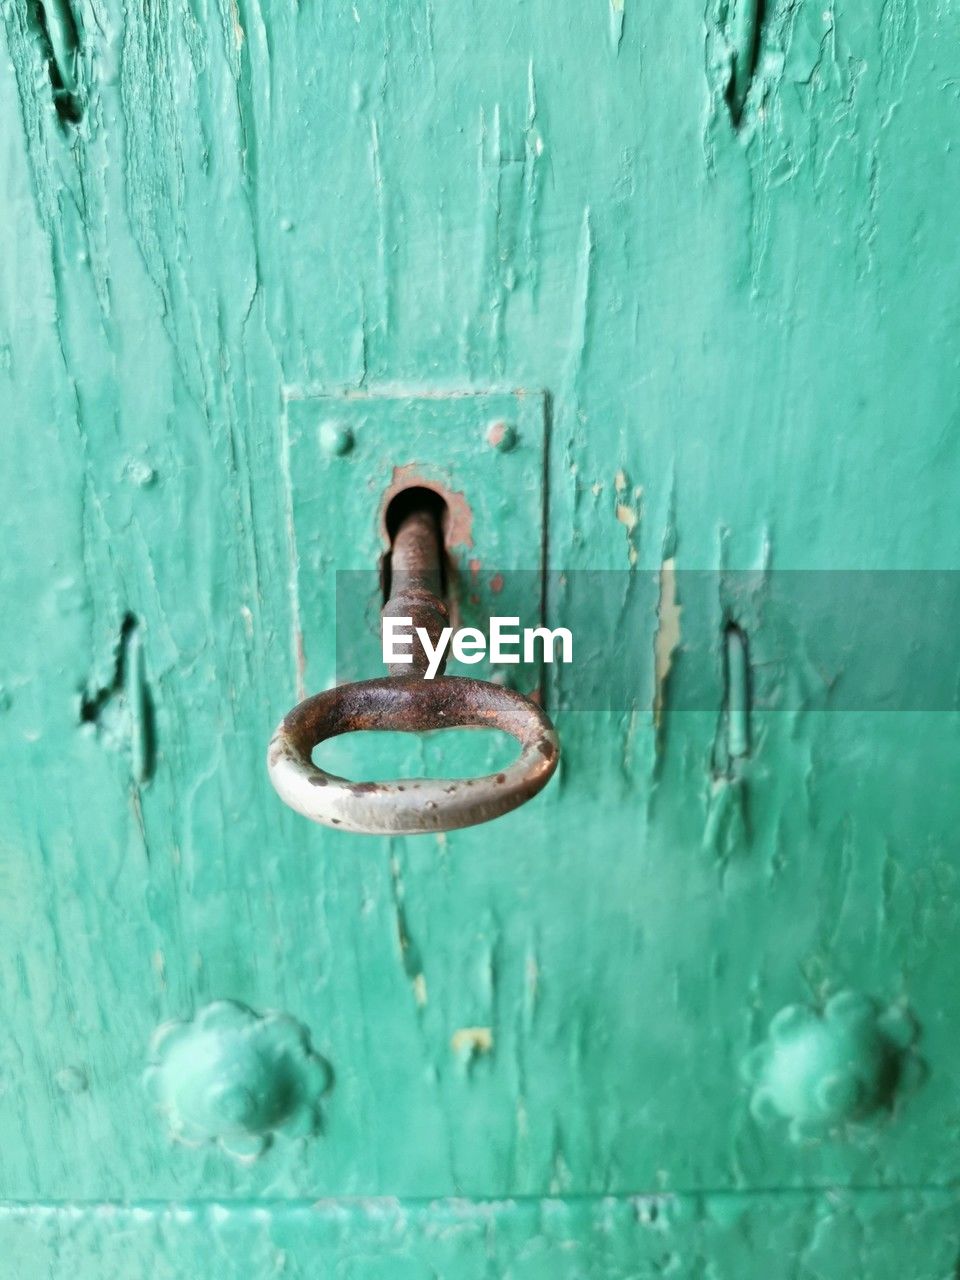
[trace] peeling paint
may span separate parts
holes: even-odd
[[[655,691],[653,710],[654,724],[657,729],[661,727],[666,701],[667,685],[676,652],[681,644],[681,619],[682,607],[677,600],[676,567],[674,558],[669,558],[663,562],[660,572],[660,593],[657,613],[658,625],[654,643]]]
[[[488,1027],[467,1027],[461,1028],[454,1032],[451,1038],[451,1048],[456,1055],[474,1056],[492,1052],[493,1046],[493,1036],[492,1029]]]
[[[640,504],[643,489],[638,486],[634,488],[632,495],[628,494],[629,483],[625,471],[619,470],[614,477],[614,487],[617,498],[615,512],[618,522],[623,525],[626,531],[628,544],[628,560],[631,567],[637,564],[639,553],[637,542],[637,532],[641,519]]]

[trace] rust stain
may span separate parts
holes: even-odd
[[[388,547],[390,542],[386,522],[386,513],[393,499],[404,490],[412,488],[425,488],[442,498],[446,509],[443,525],[444,545],[449,550],[458,547],[472,547],[472,511],[463,493],[446,488],[437,481],[421,474],[417,463],[394,468],[392,479],[381,500],[379,519],[380,536],[384,546]]]

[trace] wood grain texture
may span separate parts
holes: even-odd
[[[960,729],[955,710],[823,712],[806,657],[815,635],[765,636],[763,595],[742,599],[738,623],[790,708],[751,725],[748,823],[717,781],[714,749],[723,705],[724,575],[744,569],[952,569],[958,562],[958,150],[953,146],[960,75],[960,12],[929,0],[766,3],[745,82],[726,8],[692,5],[404,0],[393,4],[82,0],[74,11],[76,120],[57,111],[45,44],[24,0],[4,0],[0,119],[0,384],[6,461],[0,476],[0,990],[0,1195],[13,1202],[220,1201],[321,1197],[592,1196],[730,1189],[947,1186],[960,1169],[957,800]],[[552,689],[565,753],[560,777],[540,800],[488,827],[428,840],[360,843],[307,825],[276,802],[262,766],[269,731],[298,694],[282,405],[296,387],[323,391],[545,389],[551,400],[547,557],[551,571],[616,570],[610,607],[582,606],[571,583],[551,577],[548,620],[570,626],[609,667],[643,653],[644,689],[615,710],[585,709]],[[321,1138],[277,1144],[255,1163],[172,1144],[139,1083],[154,1027],[222,997],[298,1018],[336,1074]],[[927,1082],[857,1134],[799,1146],[752,1121],[739,1065],[779,1009],[846,987],[910,1007],[919,1024]],[[671,685],[655,696],[659,602],[638,585],[665,562],[718,574],[713,606],[680,615],[680,639],[716,652],[712,706],[671,715]],[[173,1225],[136,1247],[168,1252],[170,1274],[196,1274]],[[911,1276],[946,1275],[941,1240],[919,1231]],[[825,1260],[798,1275],[887,1275],[881,1247],[874,1271]],[[78,1259],[98,1231],[85,1218],[72,1237]],[[616,1249],[596,1275],[634,1275]],[[41,1233],[36,1274],[63,1249]],[[371,1262],[343,1274],[400,1276]],[[347,554],[355,535],[328,513]],[[536,1211],[521,1230],[547,1232]]]

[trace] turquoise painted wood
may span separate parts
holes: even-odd
[[[960,1056],[957,653],[950,642],[960,547],[957,204],[960,11],[948,0],[766,0],[394,3],[4,0],[0,116],[0,377],[5,465],[0,473],[0,1230],[0,1276],[262,1276],[759,1277],[944,1280],[959,1264]],[[337,569],[375,571],[382,490],[397,466],[461,493],[474,525],[455,550],[478,615],[495,606],[501,571],[543,572],[547,621],[574,629],[577,661],[543,681],[564,744],[560,774],[539,799],[493,824],[435,839],[365,840],[315,828],[281,806],[263,769],[269,731],[302,692],[321,688],[350,654],[329,603]],[[501,748],[460,741],[399,754],[412,767],[483,767]],[[491,449],[481,400],[499,421],[516,402],[517,453]],[[355,740],[337,757],[357,773],[378,765]],[[377,587],[369,582],[359,608],[368,653]]]

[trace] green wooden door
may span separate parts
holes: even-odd
[[[960,10],[931,0],[778,0],[334,3],[330,0],[4,0],[0,112],[0,384],[2,395],[0,682],[0,1276],[27,1277],[631,1278],[947,1280],[960,1264],[960,990],[957,983],[960,730],[953,575],[960,558],[960,265],[954,241],[960,185]],[[379,840],[324,831],[282,807],[262,763],[271,728],[302,691],[378,670],[373,629],[378,507],[398,468],[447,483],[473,513],[460,568],[478,615],[508,595],[574,631],[575,663],[546,672],[543,694],[562,736],[562,768],[544,795],[496,823],[440,837]],[[489,446],[491,420],[514,427],[514,451]],[[458,741],[451,753],[477,769],[487,749]],[[410,767],[450,763],[431,741]],[[372,766],[357,743],[342,748],[354,773]]]

